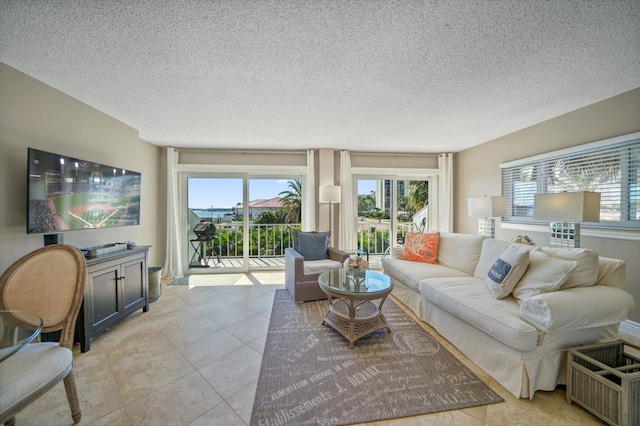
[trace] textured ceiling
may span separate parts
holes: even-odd
[[[253,149],[335,148],[362,151],[435,152],[462,150],[640,86],[640,0],[449,0],[444,1],[179,0],[1,0],[0,5],[0,61],[42,81],[140,130],[140,137],[158,145]]]

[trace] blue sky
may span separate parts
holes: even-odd
[[[217,208],[230,208],[242,201],[242,192],[243,182],[241,178],[189,178],[188,183],[188,207],[193,209],[214,207]],[[280,192],[290,190],[288,185],[289,179],[249,179],[249,200],[264,199],[269,199],[278,196]],[[358,194],[368,194],[375,189],[375,180],[359,180],[358,185]]]

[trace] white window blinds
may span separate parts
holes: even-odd
[[[535,193],[547,193],[583,191],[592,191],[601,193],[601,203],[600,226],[637,229],[640,224],[640,132],[627,136],[589,144],[578,147],[502,164],[502,194],[505,198],[506,210],[506,221],[521,222],[533,222],[533,201]]]

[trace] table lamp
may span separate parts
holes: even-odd
[[[503,196],[494,196],[486,197],[471,198],[468,199],[468,216],[478,218],[478,234],[491,238],[495,238],[495,217],[500,217],[505,215],[505,201]]]
[[[550,247],[580,247],[580,222],[600,222],[600,205],[601,193],[584,191],[577,192],[543,193],[534,195],[534,219],[543,220],[550,220]]]

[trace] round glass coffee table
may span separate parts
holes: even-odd
[[[318,281],[321,288],[327,295],[329,300],[329,309],[322,323],[330,326],[347,339],[352,349],[355,341],[378,330],[383,329],[391,330],[382,312],[382,307],[393,286],[390,277],[380,272],[369,270],[362,271],[342,268],[324,272],[319,276]]]

